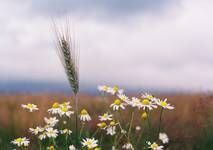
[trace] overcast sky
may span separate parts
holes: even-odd
[[[80,80],[82,84],[89,84],[93,85],[106,83],[111,84],[117,84],[134,87],[176,90],[213,90],[213,21],[212,17],[213,11],[213,0],[17,0],[0,1],[0,82],[26,81],[41,82],[66,82],[66,78],[56,53],[53,41],[54,37],[51,18],[64,21],[68,16],[72,21],[72,30],[75,31],[76,37],[80,44]]]

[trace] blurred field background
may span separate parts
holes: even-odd
[[[161,98],[168,98],[172,104],[174,104],[176,108],[174,111],[165,111],[163,119],[163,125],[165,130],[168,134],[171,140],[170,143],[171,150],[212,150],[213,148],[212,139],[213,141],[213,95],[209,94],[165,94],[161,95],[155,95]],[[8,149],[11,140],[15,137],[26,135],[27,136],[31,136],[28,132],[28,128],[37,126],[43,121],[43,117],[48,115],[46,111],[55,102],[59,102],[71,100],[72,102],[72,97],[66,95],[60,94],[50,94],[46,93],[42,94],[31,94],[1,94],[0,97],[0,149]],[[80,97],[80,108],[88,108],[88,109],[93,117],[92,125],[96,127],[97,115],[106,111],[106,108],[109,102],[113,100],[113,98],[108,96],[107,101],[103,101],[102,96],[85,95],[81,94]],[[27,103],[30,102],[37,104],[40,110],[36,112],[31,113],[21,108],[21,104]],[[141,120],[135,120],[136,124]],[[123,115],[124,117],[129,115]]]

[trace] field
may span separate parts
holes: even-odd
[[[168,97],[169,101],[177,107],[173,111],[168,110],[165,114],[163,118],[163,125],[170,139],[170,144],[171,150],[213,150],[213,145],[212,141],[213,137],[213,95],[209,94],[165,94],[163,95],[156,95],[162,98]],[[34,127],[44,122],[43,117],[49,115],[46,111],[54,102],[71,100],[72,102],[72,97],[67,96],[60,94],[1,94],[0,99],[0,150],[10,149],[10,141],[16,137],[23,136],[30,136],[27,130],[31,127]],[[80,95],[80,108],[87,108],[93,118],[97,118],[97,115],[105,112],[106,105],[114,98],[110,97],[104,101],[100,96],[84,95]],[[26,111],[21,108],[21,104],[31,102],[37,104],[40,110],[32,114],[30,114]],[[97,119],[95,119],[91,122],[91,126],[96,126]],[[122,119],[129,115],[127,111],[127,115],[123,115]],[[135,120],[135,126],[140,120]],[[155,124],[153,120],[153,122],[153,127]],[[157,118],[153,119],[157,121]]]

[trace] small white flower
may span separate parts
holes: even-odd
[[[36,135],[44,131],[44,129],[40,127],[36,127],[35,129],[33,128],[29,128],[29,132],[30,132],[35,135]]]
[[[48,112],[52,114],[58,114],[60,111],[60,104],[56,102],[56,104],[55,102],[49,110],[48,108]]]
[[[147,148],[151,148],[153,150],[163,150],[163,147],[165,146],[159,146],[157,143],[153,142],[155,143],[148,142],[146,143],[150,146]]]
[[[141,104],[141,100],[139,98],[133,97],[132,96],[132,100],[128,103],[133,107],[139,107],[140,109]]]
[[[105,85],[100,85],[99,87],[98,85],[98,90],[101,92],[108,92],[109,88],[109,86]]]
[[[108,132],[105,134],[110,135],[112,136],[116,134],[116,126],[111,126],[107,127],[106,131]]]
[[[97,124],[98,128],[99,126],[100,128],[105,130],[107,128],[107,124],[105,122],[101,122]]]
[[[39,110],[37,106],[37,105],[31,103],[25,104],[27,105],[23,104],[21,106],[25,109],[27,109],[31,112],[35,112],[33,111]]]
[[[127,143],[121,147],[124,149],[133,150],[134,150],[133,145],[132,144],[128,142],[129,143]]]
[[[122,94],[124,90],[119,88],[118,86],[114,86],[113,88],[109,87],[107,92],[113,95],[118,94]]]
[[[119,94],[117,95],[119,99],[127,103],[128,105],[130,101],[130,99],[124,94]]]
[[[38,137],[40,140],[42,140],[46,139],[47,136],[45,132],[41,133]]]
[[[159,133],[159,138],[162,142],[164,144],[169,143],[169,139],[166,133]]]
[[[144,94],[143,93],[141,97],[144,99],[148,99],[151,100],[156,98],[152,95],[147,93]]]
[[[27,147],[29,145],[30,141],[25,137],[21,138],[22,137],[18,138],[12,141],[11,143],[13,143],[13,144],[18,146],[19,147],[23,146]]]
[[[86,109],[82,109],[80,113],[80,120],[83,121],[91,121],[91,118],[87,110]]]
[[[56,138],[58,135],[58,130],[56,129],[54,129],[51,127],[46,129],[46,133],[47,137],[52,138]]]
[[[51,127],[55,126],[59,121],[56,117],[52,117],[48,118],[45,117],[44,119],[46,124]]]
[[[163,100],[158,99],[156,103],[160,106],[164,108],[165,109],[174,109],[174,106],[171,106],[168,102],[167,104],[167,99]]]
[[[127,105],[120,100],[121,99],[117,99],[109,106],[113,108],[113,110],[125,109],[125,105]]]
[[[98,146],[97,142],[98,144],[98,140],[93,139],[95,138],[90,139],[92,138],[86,138],[85,140],[84,138],[82,142],[81,142],[84,148],[85,146],[89,149],[92,149]]]
[[[141,129],[141,127],[140,126],[136,126],[135,130],[136,128],[136,131],[140,131]]]
[[[74,145],[70,145],[69,148],[69,150],[77,150]]]
[[[108,121],[112,120],[113,115],[111,114],[105,113],[101,116],[99,116],[99,120],[102,121],[107,121],[110,120]]]
[[[157,105],[155,103],[148,99],[144,99],[140,101],[142,102],[140,103],[142,104],[138,105],[139,110],[141,108],[143,108],[144,111],[147,107],[150,111],[151,110],[154,108],[157,108]]]
[[[70,117],[72,113],[73,115],[74,113],[74,112],[69,110],[69,109],[66,105],[65,107],[61,107],[59,113],[57,113],[61,116],[59,117],[65,116]]]
[[[60,132],[61,134],[65,134],[69,135],[73,132],[71,130],[64,128],[66,129],[60,130]]]

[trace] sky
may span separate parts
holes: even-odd
[[[78,48],[80,51],[80,81],[82,89],[86,88],[89,89],[101,84],[118,85],[132,89],[154,89],[160,91],[213,91],[213,58],[213,22],[212,18],[213,10],[213,0],[118,0],[18,0],[8,0],[0,2],[0,91],[16,89],[23,90],[36,88],[42,90],[42,87],[46,89],[52,89],[54,84],[56,92],[61,85],[68,86],[66,76],[56,53],[54,39],[55,38],[52,23],[52,18],[63,24],[68,17],[71,21],[71,29],[78,44]]]

